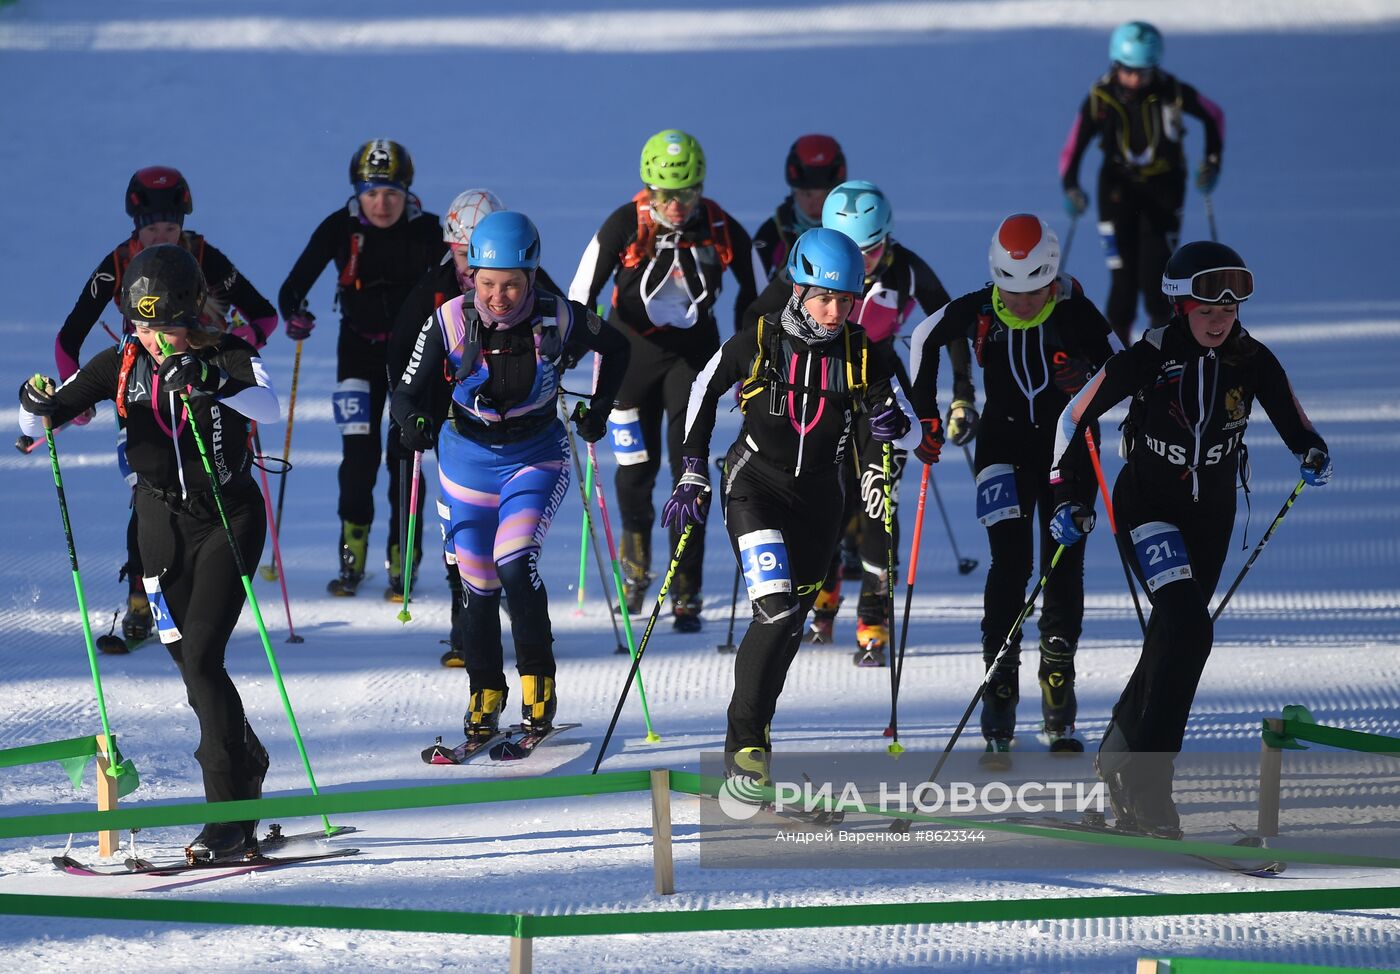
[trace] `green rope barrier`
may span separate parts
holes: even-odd
[[[479,781],[454,784],[354,791],[215,803],[202,802],[128,808],[102,812],[53,813],[0,818],[0,839],[83,832],[200,824],[210,821],[287,818],[355,812],[381,811],[644,791],[651,789],[648,770],[587,775],[533,778],[510,781]]]
[[[208,901],[18,894],[0,894],[0,914],[184,923],[327,928],[463,934],[537,938],[828,927],[1095,919],[1099,918],[1333,911],[1400,908],[1400,888],[1362,888],[1031,898],[1026,899],[699,910],[692,909],[553,916]]]
[[[1288,704],[1283,710],[1283,731],[1273,731],[1266,720],[1263,724],[1263,740],[1266,745],[1277,749],[1304,750],[1301,740],[1349,751],[1385,754],[1400,754],[1400,738],[1319,725],[1305,706]]]
[[[1202,958],[1161,958],[1158,963],[1166,963],[1171,974],[1366,974],[1369,969],[1290,964],[1278,964]]]
[[[4,768],[55,761],[60,761],[71,758],[95,756],[97,750],[95,736],[88,736],[5,749],[0,749],[0,768]]]

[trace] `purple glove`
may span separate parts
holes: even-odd
[[[663,507],[662,518],[663,527],[674,524],[677,529],[683,530],[690,524],[705,524],[706,508],[710,487],[706,469],[706,459],[702,457],[684,457],[684,471],[671,496]]]
[[[872,413],[869,419],[869,428],[872,439],[881,442],[893,442],[903,437],[910,430],[911,423],[896,403],[891,402],[879,411]]]
[[[266,343],[270,335],[275,331],[277,320],[275,315],[243,323],[232,330],[232,334],[242,339],[257,349],[261,349]]]
[[[300,312],[287,317],[285,329],[289,339],[300,342],[308,338],[314,328],[314,316],[307,312]]]

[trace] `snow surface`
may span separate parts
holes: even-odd
[[[1227,109],[1227,153],[1216,204],[1221,230],[1255,267],[1261,289],[1245,320],[1278,354],[1337,459],[1334,485],[1304,494],[1223,618],[1188,729],[1187,748],[1256,750],[1259,717],[1304,702],[1324,724],[1400,734],[1399,392],[1400,314],[1390,229],[1400,212],[1399,3],[1071,3],[779,4],[663,14],[647,3],[473,4],[468,15],[418,0],[391,5],[349,0],[44,5],[23,0],[0,10],[0,87],[11,145],[9,235],[0,238],[0,322],[7,386],[51,365],[51,336],[101,254],[129,229],[117,201],[132,169],[173,163],[190,178],[197,209],[192,220],[270,297],[316,222],[345,199],[344,160],[364,138],[392,136],[413,151],[422,199],[435,212],[466,185],[488,185],[540,224],[550,273],[565,281],[600,218],[634,191],[637,146],[655,129],[677,124],[702,138],[711,164],[707,191],[752,227],[781,199],[780,160],[797,133],[830,130],[845,144],[853,176],[875,179],[895,201],[898,237],[928,259],[955,295],[983,282],[985,243],[1001,215],[1033,208],[1061,225],[1055,159],[1079,98],[1102,67],[1107,29],[1130,16],[1156,20],[1168,30],[1167,65]],[[1067,876],[1035,867],[995,872],[701,870],[695,802],[677,799],[676,896],[651,895],[648,811],[640,794],[355,816],[360,858],[146,894],[244,901],[559,913],[1395,884],[1387,871],[1296,866],[1270,882],[1176,867]],[[437,734],[454,737],[467,694],[463,674],[436,666],[449,608],[438,570],[428,569],[408,627],[377,596],[381,572],[354,602],[323,594],[334,563],[336,434],[328,410],[334,370],[329,274],[310,298],[325,324],[304,352],[283,549],[301,646],[287,646],[277,586],[256,584],[320,784],[327,790],[589,769],[624,675],[591,566],[584,615],[574,615],[579,503],[572,490],[545,548],[564,717],[585,725],[525,768],[425,769],[416,753]],[[536,943],[539,971],[1128,970],[1137,955],[1196,955],[1379,967],[1400,967],[1396,914],[1376,911],[589,938]],[[151,971],[378,971],[505,967],[504,939],[279,929],[4,918],[0,968],[43,974],[110,963]],[[90,734],[99,726],[45,459],[0,453],[0,482],[12,522],[1,540],[0,747]],[[643,671],[661,744],[646,746],[639,708],[629,703],[604,768],[690,767],[721,744],[733,661],[713,651],[726,626],[733,563],[717,528],[707,554],[707,630],[683,637],[660,625]],[[905,743],[928,752],[943,745],[977,684],[981,571],[960,577],[934,510],[929,511],[901,710]],[[101,664],[111,723],[142,772],[141,802],[199,799],[194,720],[166,654],[152,647]],[[883,753],[888,674],[849,666],[850,613],[842,615],[838,647],[805,649],[794,665],[773,731],[777,748]],[[59,450],[95,629],[117,605],[127,503],[113,465],[109,410],[88,428],[63,434]],[[1106,534],[1089,542],[1085,636],[1079,653],[1080,730],[1093,743],[1137,656],[1137,626]],[[269,794],[301,794],[305,781],[249,615],[229,649],[230,668],[273,759]],[[57,874],[47,863],[59,839],[0,841],[0,892],[135,895],[169,880],[90,881]],[[76,795],[56,766],[11,769],[0,783],[0,805],[8,815],[91,808],[91,781]],[[1260,414],[1249,436],[1255,471],[1251,545],[1296,481],[1296,466]],[[988,561],[960,457],[936,470],[962,554]],[[1100,299],[1108,281],[1086,221],[1068,265]],[[279,334],[266,356],[285,394],[292,346]],[[142,833],[146,853],[179,848],[191,828]],[[1186,238],[1206,234],[1201,199],[1188,197]],[[1033,717],[1033,661],[1023,675],[1023,718]],[[96,860],[93,836],[77,837],[76,855]],[[280,450],[282,427],[267,428],[268,451]],[[908,525],[917,479],[904,487]]]

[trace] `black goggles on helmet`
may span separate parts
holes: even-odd
[[[1238,303],[1246,300],[1253,294],[1253,275],[1248,269],[1240,267],[1212,268],[1199,272],[1188,279],[1177,279],[1163,278],[1163,290],[1167,295],[1180,299],[1189,298],[1212,304]]]

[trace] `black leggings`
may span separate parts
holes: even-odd
[[[1106,307],[1106,317],[1123,344],[1128,347],[1140,293],[1152,328],[1165,324],[1170,314],[1170,304],[1161,291],[1161,279],[1164,268],[1179,239],[1185,190],[1185,174],[1179,170],[1141,181],[1131,180],[1106,169],[1100,173],[1098,193],[1100,223],[1110,225],[1119,261],[1110,258],[1111,285]]]
[[[137,500],[142,556],[148,572],[162,570],[158,581],[168,614],[183,638],[165,644],[184,681],[188,701],[200,724],[200,740],[195,756],[202,768],[206,798],[212,802],[255,797],[255,752],[261,749],[248,727],[241,698],[225,668],[226,648],[245,602],[241,579],[224,529],[207,495],[199,495],[198,513],[174,513],[160,500],[138,489]],[[245,566],[257,565],[266,539],[266,518],[263,499],[256,487],[248,487],[225,499],[226,511]]]
[[[506,596],[518,671],[522,675],[554,676],[556,670],[547,593],[537,574],[537,552],[496,566],[503,588],[489,595],[478,594],[464,585],[465,603],[453,630],[462,632],[462,642],[471,689],[505,689],[504,654],[500,615],[502,592]]]
[[[735,663],[735,686],[728,713],[725,751],[732,753],[744,747],[768,747],[768,730],[790,666],[800,648],[804,621],[812,607],[838,543],[844,496],[840,471],[834,467],[797,478],[774,467],[744,447],[735,446],[726,457],[725,520],[737,558],[742,537],[756,531],[775,530],[781,533],[788,557],[787,573],[792,592],[768,594],[752,602],[754,617],[741,640]]]

